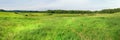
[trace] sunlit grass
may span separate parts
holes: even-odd
[[[119,22],[120,18],[120,13],[110,14],[102,14],[88,15],[84,15],[78,14],[80,15],[74,14],[59,14],[61,15],[57,14],[49,15],[42,13],[43,14],[35,13],[36,14],[32,13],[24,13],[26,14],[19,13],[17,14],[9,12],[9,13],[4,12],[0,12],[0,40],[120,40],[120,20]],[[27,15],[29,16],[26,16]],[[71,16],[72,15],[74,16]],[[76,15],[78,16],[75,16]]]

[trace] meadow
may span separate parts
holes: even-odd
[[[82,15],[84,14],[54,14],[50,15],[47,13],[22,13],[6,12],[0,12],[0,40],[120,40],[120,13],[118,12],[119,13],[107,14],[93,14],[95,15],[86,14]]]

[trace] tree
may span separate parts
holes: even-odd
[[[0,11],[6,11],[4,9],[0,9]]]

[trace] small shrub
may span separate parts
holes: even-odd
[[[24,15],[27,16],[29,15]]]

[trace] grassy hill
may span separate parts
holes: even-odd
[[[0,40],[120,40],[120,13],[108,14],[95,14],[93,15],[87,14],[81,15],[83,14],[56,14],[50,15],[47,13],[18,13],[18,14],[11,12],[0,12]]]

